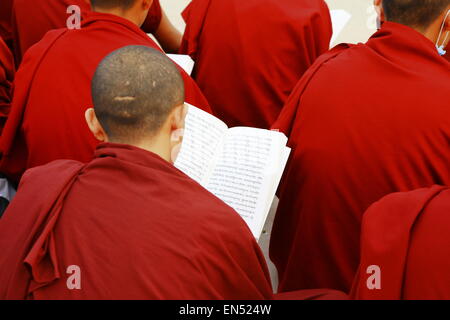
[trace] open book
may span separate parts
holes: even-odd
[[[289,156],[290,150],[287,146],[287,137],[280,132],[246,127],[240,127],[228,128],[226,124],[217,118],[193,106],[189,106],[189,110],[186,119],[186,127],[182,147],[175,164],[176,167],[198,182],[208,190],[236,210],[247,223],[255,238],[259,239],[271,206],[277,188]]]

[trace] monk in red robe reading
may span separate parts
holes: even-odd
[[[209,101],[215,114],[230,126],[247,126],[268,128],[273,124],[295,85],[306,70],[310,67],[317,57],[328,50],[332,33],[332,29],[329,11],[326,3],[321,0],[193,0],[183,14],[186,24],[186,28],[180,53],[188,54],[195,60],[196,64],[193,72],[193,76]]]
[[[86,121],[91,131],[102,143],[96,148],[94,159],[86,164],[71,160],[58,160],[26,172],[16,196],[0,222],[0,299],[292,299],[347,299],[345,294],[330,290],[308,290],[284,294],[274,297],[264,256],[244,220],[232,209],[172,165],[173,151],[180,142],[177,138],[177,131],[184,128],[185,109],[183,81],[173,63],[161,53],[145,46],[127,46],[108,55],[100,64],[93,78],[92,89],[94,108],[86,111]]]
[[[280,273],[280,292],[297,289],[323,287],[349,291],[359,262],[359,242],[362,215],[371,204],[387,194],[399,191],[408,191],[437,184],[450,185],[450,110],[448,102],[450,90],[450,64],[436,49],[442,45],[443,36],[438,42],[440,30],[445,34],[450,30],[450,0],[377,0],[384,23],[366,44],[341,45],[320,57],[297,85],[273,128],[279,129],[289,136],[289,144],[293,150],[279,190],[280,201],[274,224],[270,247],[270,254]]]
[[[0,222],[0,299],[272,299],[272,293],[268,272],[263,255],[245,222],[237,213],[171,164],[171,151],[179,141],[172,139],[176,131],[183,128],[185,115],[183,80],[174,64],[162,54],[146,46],[128,46],[111,53],[99,65],[92,82],[93,109],[86,110],[86,119],[90,130],[102,143],[96,148],[94,159],[86,164],[71,160],[59,160],[28,171],[22,180],[18,193]]]
[[[59,159],[72,159],[84,162],[89,161],[98,142],[91,134],[84,120],[84,111],[92,105],[90,90],[90,83],[98,63],[110,52],[127,45],[144,45],[161,50],[139,27],[144,21],[152,4],[152,0],[134,0],[117,2],[113,0],[91,0],[95,12],[83,21],[81,30],[60,29],[51,31],[37,44],[28,51],[16,77],[14,99],[10,114],[0,141],[0,151],[2,155],[0,162],[0,172],[4,173],[11,181],[17,183],[24,170]],[[179,68],[184,80],[186,89],[186,102],[210,112],[205,98],[195,83],[183,70]]]
[[[15,70],[14,65],[14,61],[13,56],[9,48],[0,36],[0,134],[3,129],[4,125],[9,113],[12,97],[12,85],[14,77]]]
[[[19,63],[22,59],[24,54],[30,47],[42,39],[49,30],[67,27],[67,21],[70,25],[75,21],[71,19],[76,14],[80,14],[82,19],[86,19],[91,11],[90,0],[15,0],[12,16],[12,28],[14,32],[14,39],[16,47],[16,58]],[[141,28],[147,33],[153,33],[166,52],[176,52],[180,45],[182,36],[171,23],[162,9],[158,0],[153,0],[152,5],[144,22]],[[134,2],[131,0],[117,1],[124,4]],[[80,11],[76,12],[73,6],[77,6]],[[94,1],[96,4],[101,3],[98,1]]]
[[[433,186],[433,187],[409,192],[392,194],[384,198],[370,207],[364,215],[362,223],[361,252],[361,261],[357,277],[352,292],[352,298],[371,300],[377,299],[388,300],[450,300],[450,213],[450,191],[449,187]]]

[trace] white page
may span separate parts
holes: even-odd
[[[335,10],[331,10],[330,13],[332,22],[333,30],[333,34],[330,42],[330,46],[333,46],[335,41],[343,30],[344,28],[350,20],[352,16],[350,13],[345,10],[339,9]]]
[[[228,130],[226,138],[223,143],[221,153],[206,185],[207,189],[236,210],[247,223],[255,238],[259,238],[268,212],[268,198],[273,199],[274,185],[274,179],[279,175],[280,167],[284,158],[287,139],[282,133],[261,129],[238,127]]]
[[[280,158],[280,165],[279,170],[276,175],[275,175],[273,180],[272,187],[269,193],[270,194],[268,198],[267,197],[267,202],[265,212],[267,212],[266,216],[264,218],[264,222],[267,218],[267,214],[268,215],[277,190],[282,177],[289,158],[291,152],[291,148],[287,147],[284,147],[284,149]]]
[[[212,169],[213,163],[218,154],[219,145],[221,144],[228,129],[225,123],[204,111],[193,106],[187,104],[189,108],[186,118],[184,136],[180,152],[175,162],[175,166],[196,181],[205,186],[208,176]]]
[[[175,62],[186,71],[187,74],[191,75],[194,67],[195,63],[189,55],[173,54],[167,54],[167,56]]]

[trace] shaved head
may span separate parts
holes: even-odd
[[[92,81],[92,95],[96,117],[112,142],[133,144],[156,134],[166,121],[171,111],[184,103],[184,82],[175,64],[164,54],[154,49],[144,46],[127,46],[113,52],[103,59],[97,68]]]
[[[126,10],[130,8],[134,5],[137,0],[90,0],[91,4],[92,7],[96,8],[111,9],[115,8],[119,8],[123,10]]]
[[[405,25],[422,29],[427,29],[443,12],[450,4],[450,0],[383,0],[383,6],[387,20]]]

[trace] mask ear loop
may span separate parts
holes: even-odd
[[[442,35],[444,29],[445,23],[450,13],[450,11],[449,9],[442,23],[438,38],[436,43],[436,47],[440,55],[444,56],[447,53],[444,47],[444,45],[448,37],[449,31],[446,32],[446,35],[442,43],[443,44],[439,46],[439,41]]]

